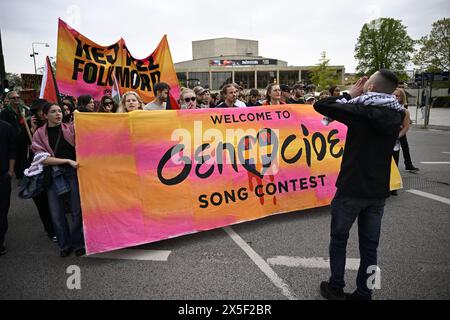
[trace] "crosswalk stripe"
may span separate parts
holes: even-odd
[[[298,299],[295,294],[285,282],[275,272],[266,262],[263,258],[258,255],[231,227],[224,227],[223,229],[231,238],[249,257],[258,267],[270,280],[273,284],[281,290],[283,294],[290,300],[296,300]]]
[[[450,164],[450,162],[419,162],[422,164]]]
[[[424,197],[434,200],[450,205],[450,199],[439,196],[429,193],[413,189],[409,189],[411,190],[407,190],[407,192],[411,193]]]
[[[325,259],[321,257],[314,257],[310,258],[286,256],[276,256],[268,259],[267,258],[267,262],[271,265],[285,266],[292,267],[316,268],[321,269],[330,269],[330,263],[329,259]],[[359,270],[360,259],[346,258],[346,270]]]

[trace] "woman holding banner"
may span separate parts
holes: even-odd
[[[75,143],[75,137],[73,124],[62,123],[63,117],[61,107],[53,103],[46,103],[43,107],[43,111],[48,123],[37,129],[33,137],[32,145],[32,149],[36,156],[39,160],[39,164],[50,167],[51,177],[48,182],[47,192],[50,211],[60,250],[60,257],[67,257],[74,249],[76,255],[80,256],[85,254],[80,200],[77,175],[78,162],[76,162]],[[69,206],[72,217],[72,222],[70,228],[65,215],[65,199]]]
[[[197,107],[196,99],[196,95],[194,91],[191,89],[184,89],[181,94],[180,99],[180,103],[181,109],[196,109]]]
[[[273,84],[273,83],[268,85],[266,92],[266,101],[262,104],[263,106],[268,105],[276,105],[285,104],[285,102],[281,101],[281,89],[279,85],[277,84]]]
[[[143,108],[143,101],[139,95],[136,92],[132,91],[128,91],[122,96],[120,106],[120,111],[117,112],[129,112],[137,110],[142,110]]]
[[[117,111],[118,107],[118,106],[115,101],[114,101],[110,95],[107,95],[103,96],[100,103],[99,112],[108,113],[114,113]]]

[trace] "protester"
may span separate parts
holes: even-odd
[[[289,104],[304,104],[305,102],[303,98],[305,93],[304,90],[304,86],[301,84],[296,84],[293,86],[291,98],[288,101]]]
[[[7,97],[7,95],[4,95],[0,100],[0,113],[10,104],[10,100]]]
[[[142,110],[144,104],[141,98],[136,92],[132,91],[128,91],[122,95],[120,106],[118,112],[120,113],[125,112],[129,112],[138,110]]]
[[[28,151],[31,140],[29,129],[25,120],[26,109],[17,90],[8,92],[6,97],[10,102],[0,114],[0,120],[3,120],[7,122],[13,127],[15,143],[16,156],[15,167],[14,169],[16,178],[20,180],[23,176],[23,172],[27,165],[27,161]]]
[[[247,106],[249,107],[260,106],[262,105],[259,100],[260,96],[259,90],[254,88],[250,90],[249,95],[247,102]]]
[[[315,110],[329,118],[334,119],[344,124],[348,127],[341,168],[336,184],[337,190],[331,205],[331,237],[329,249],[331,273],[330,279],[321,283],[320,290],[323,297],[334,300],[355,299],[372,299],[372,289],[368,282],[368,278],[374,273],[367,268],[377,265],[377,250],[380,236],[381,222],[385,204],[385,200],[390,194],[390,172],[393,148],[399,133],[404,114],[403,109],[392,94],[397,86],[398,80],[393,72],[386,70],[381,70],[368,77],[361,78],[344,97],[332,97],[316,102],[314,106]],[[358,223],[360,262],[356,283],[358,288],[351,294],[344,294],[345,281],[344,280],[347,242],[350,230],[357,217]]]
[[[206,89],[200,86],[196,86],[193,90],[196,96],[197,104],[196,103],[196,108],[208,108],[212,107],[210,105],[211,98],[209,89]]]
[[[114,113],[117,111],[118,107],[118,106],[115,101],[114,101],[110,95],[104,95],[101,99],[100,103],[99,112],[108,113]]]
[[[333,97],[337,97],[341,95],[341,91],[339,87],[337,86],[333,86],[329,88],[329,95]]]
[[[222,96],[224,97],[224,101],[216,106],[216,108],[229,108],[238,107],[236,103],[237,99],[238,91],[234,85],[232,84],[227,84],[225,85],[224,85],[221,91]]]
[[[47,123],[43,126],[37,129],[33,137],[32,149],[36,156],[43,165],[51,167],[51,171],[52,181],[47,189],[48,201],[53,224],[57,237],[61,257],[68,257],[74,249],[75,255],[80,256],[85,254],[80,199],[78,186],[77,173],[78,163],[76,162],[75,143],[75,137],[73,124],[68,124],[62,123],[62,113],[61,108],[57,105],[50,102],[44,105],[43,110]],[[65,215],[65,210],[64,199],[68,202],[72,219],[70,228]]]
[[[288,104],[290,100],[291,96],[291,90],[292,90],[288,85],[282,84],[280,85],[281,93],[281,101],[285,103],[286,104]]]
[[[407,131],[409,130],[410,124],[410,115],[408,110],[404,109],[405,114],[398,137],[398,138],[394,146],[393,153],[393,157],[398,168],[399,159],[400,147],[400,143],[399,139],[400,139],[405,136]],[[404,107],[403,102],[406,100],[401,95],[405,93],[401,91],[402,89],[397,88],[394,92],[394,95],[401,106]],[[399,195],[397,190],[392,190],[390,194],[395,196]]]
[[[10,207],[11,187],[11,180],[14,174],[15,166],[15,149],[16,145],[14,128],[8,123],[0,119],[0,256],[6,254],[5,239],[6,233],[8,229],[8,212]]]
[[[161,82],[157,82],[154,86],[155,99],[151,102],[144,106],[144,110],[164,110],[166,109],[166,105],[168,98],[170,87],[167,83]]]
[[[72,121],[72,112],[70,106],[67,102],[65,104],[64,101],[61,105],[61,107],[63,114],[63,120],[61,120],[65,123],[68,123]],[[43,114],[41,109],[42,116],[43,118]]]
[[[304,98],[305,102],[305,104],[313,105],[315,102],[315,98],[314,94],[306,94]]]
[[[245,94],[243,99],[242,97],[243,95],[243,88],[237,84],[236,83],[232,83],[232,85],[234,85],[237,90],[237,98],[235,104],[236,106],[240,108],[244,108],[247,107],[244,101],[245,101]]]
[[[263,106],[268,105],[276,105],[285,104],[281,99],[281,89],[279,85],[277,84],[272,83],[267,86],[266,93],[266,102],[265,100],[262,104]]]
[[[211,97],[210,104],[210,108],[215,108],[217,106],[219,99],[219,94],[217,93],[211,93],[210,96]]]
[[[327,98],[330,97],[330,94],[328,90],[324,90],[320,92],[318,100],[322,100]]]
[[[74,97],[70,96],[64,96],[62,100],[62,107],[61,105],[64,114],[63,119],[63,121],[64,123],[68,123],[73,121],[73,113],[76,109],[77,102],[76,104]],[[67,114],[67,110],[68,108],[68,112]]]
[[[89,95],[82,95],[78,97],[78,111],[83,112],[94,112],[95,108],[95,105],[93,97]]]
[[[78,103],[76,98],[74,96],[70,96],[68,95],[63,98],[63,104],[66,100],[71,106],[71,111],[72,113],[76,110],[77,106]]]
[[[196,109],[197,107],[197,99],[198,99],[194,91],[190,89],[185,89],[181,92],[180,99],[180,103],[181,109]]]
[[[404,130],[409,127],[411,122],[410,119],[410,115],[407,104],[407,100],[405,91],[401,88],[397,88],[394,93],[399,103],[405,107],[406,114],[405,119],[403,123],[403,128],[401,132],[405,133],[399,136],[399,140],[403,155],[405,168],[406,170],[415,172],[420,170],[413,165],[410,153],[409,145],[407,139],[406,133],[408,129]],[[394,154],[394,159],[396,159],[397,167],[399,160],[399,149],[398,152]]]
[[[40,219],[47,234],[48,238],[55,242],[57,241],[56,235],[51,218],[50,208],[49,208],[47,191],[45,190],[33,197],[33,202],[34,202],[38,211]],[[30,109],[32,113],[32,116],[30,120],[30,127],[32,135],[34,135],[38,128],[42,127],[46,123],[46,119],[43,110],[44,105],[48,103],[46,99],[37,99],[32,102]],[[32,150],[30,150],[28,159],[28,163],[31,164],[33,161],[35,155]],[[64,121],[64,115],[63,117],[63,123]]]
[[[315,95],[316,86],[313,84],[309,84],[311,85],[307,85],[306,90],[306,94],[310,94]]]

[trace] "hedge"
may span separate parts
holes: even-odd
[[[450,108],[450,96],[438,96],[433,99],[432,107],[435,108]]]

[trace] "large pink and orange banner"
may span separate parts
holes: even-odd
[[[335,192],[335,183],[339,172],[346,134],[346,127],[336,122],[326,126],[321,123],[322,117],[309,105],[272,106],[271,107],[153,111],[137,111],[127,114],[100,114],[76,113],[75,120],[77,159],[79,163],[79,179],[87,253],[92,254],[142,244],[257,219],[276,214],[329,205]],[[401,179],[394,163],[391,184],[392,189],[401,188]]]
[[[136,91],[146,103],[152,101],[154,97],[154,84],[158,82],[166,82],[171,88],[170,92],[173,102],[179,98],[180,90],[166,35],[164,36],[154,52],[146,58],[138,59],[132,56],[122,38],[114,44],[107,46],[102,46],[97,44],[81,34],[59,18],[58,30],[57,67],[56,77],[58,86],[61,93],[77,97],[81,95],[90,95],[96,100],[100,100],[103,95],[110,94],[116,77],[121,95],[127,91]]]

